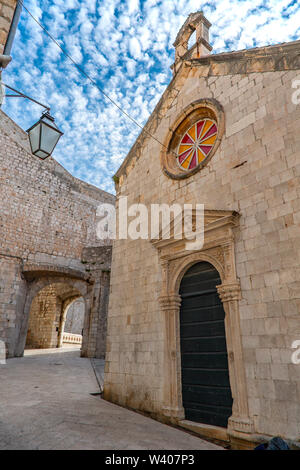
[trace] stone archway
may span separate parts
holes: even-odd
[[[158,249],[162,272],[162,288],[159,301],[165,324],[164,335],[164,358],[163,413],[169,420],[177,422],[185,419],[184,410],[182,405],[179,318],[181,299],[179,292],[180,283],[185,273],[193,264],[205,261],[211,264],[218,272],[222,282],[217,288],[225,310],[225,325],[228,356],[230,382],[233,400],[232,416],[229,418],[227,432],[232,435],[249,434],[253,432],[253,424],[249,417],[247,392],[240,330],[239,311],[239,301],[241,297],[241,293],[239,281],[236,275],[234,247],[234,227],[238,226],[239,213],[231,211],[224,211],[204,210],[204,245],[200,251],[189,251],[185,249],[185,240],[164,239],[152,240],[153,245]]]
[[[53,296],[58,298],[60,303],[58,307],[60,311],[59,325],[54,327],[59,329],[55,338],[50,338],[50,332],[44,343],[46,347],[56,347],[61,340],[63,316],[68,303],[79,297],[83,297],[85,304],[85,316],[90,316],[90,309],[92,290],[92,286],[86,274],[67,268],[60,269],[50,266],[26,265],[23,269],[23,275],[27,282],[27,293],[23,312],[22,321],[18,329],[18,340],[16,344],[15,357],[23,356],[26,341],[29,323],[30,313],[35,298],[43,291],[53,288]],[[37,342],[38,347],[42,347],[43,343],[42,341],[39,346]]]
[[[61,321],[59,335],[58,347],[62,347],[63,343],[66,342],[76,344],[82,344],[82,337],[84,320],[85,312],[85,303],[83,298],[78,296],[74,296],[64,301],[62,309]],[[79,336],[81,336],[81,341],[79,337]],[[74,312],[74,307],[76,309]]]
[[[26,348],[46,349],[51,348],[62,347],[65,317],[68,306],[76,299],[81,298],[81,292],[72,285],[72,279],[68,282],[56,282],[54,277],[53,282],[39,290],[33,299],[30,308],[26,340]],[[26,316],[28,312],[24,312]]]

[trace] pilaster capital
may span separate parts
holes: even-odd
[[[236,282],[226,284],[222,284],[218,286],[216,286],[217,288],[218,293],[223,303],[226,302],[230,301],[241,300],[241,289],[240,284],[237,280]]]
[[[177,294],[172,294],[168,295],[163,295],[158,298],[160,306],[163,311],[172,310],[179,310],[181,303],[181,296]]]

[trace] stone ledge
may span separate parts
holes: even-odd
[[[195,432],[201,436],[226,442],[230,440],[227,432],[227,428],[224,428],[201,423],[199,423],[187,420],[182,420],[177,422],[179,426],[191,431]]]
[[[90,275],[81,271],[70,268],[58,266],[47,264],[37,264],[25,263],[22,271],[24,276],[27,280],[31,280],[37,277],[44,276],[53,276],[55,277],[60,276],[78,279],[88,281],[90,277]]]
[[[289,70],[300,70],[300,40],[292,42],[277,45],[243,50],[210,55],[200,58],[186,58],[184,64],[189,67],[203,67],[204,72],[202,76],[212,76],[271,72]]]

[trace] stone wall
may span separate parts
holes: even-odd
[[[111,246],[105,247],[91,247],[83,249],[82,258],[83,262],[88,265],[91,273],[95,279],[94,288],[94,292],[90,308],[91,312],[89,316],[85,316],[84,330],[88,331],[89,334],[83,337],[82,351],[84,355],[91,357],[94,355],[98,358],[104,358],[106,350],[107,318],[109,296],[110,294],[110,274],[112,254]],[[100,317],[98,312],[101,312]]]
[[[32,302],[29,319],[28,330],[26,344],[26,348],[56,348],[58,345],[58,330],[60,325],[61,303],[56,294],[54,286],[49,286],[39,292]]]
[[[242,297],[239,303],[240,320],[249,410],[255,433],[283,436],[298,440],[300,436],[300,366],[291,363],[292,341],[300,339],[300,146],[300,105],[292,104],[292,81],[300,78],[300,42],[290,46],[294,59],[278,47],[267,59],[265,48],[242,52],[235,60],[235,53],[210,57],[206,59],[184,64],[165,93],[146,126],[160,142],[164,142],[172,123],[181,116],[184,108],[198,99],[207,97],[217,99],[225,109],[226,130],[220,146],[210,162],[199,172],[187,179],[180,181],[172,179],[163,174],[160,160],[161,146],[145,133],[140,137],[117,174],[119,179],[118,196],[128,196],[128,205],[139,202],[149,205],[153,203],[204,203],[206,209],[234,210],[241,214],[239,228],[235,228],[235,250],[237,273],[241,283]],[[164,349],[164,313],[160,309],[158,298],[161,294],[162,274],[156,249],[146,240],[117,240],[113,246],[111,291],[109,311],[104,397],[117,403],[149,412],[161,417],[163,413]]]
[[[93,260],[92,266],[82,258],[82,251],[88,247],[101,247],[110,243],[98,239],[96,233],[97,216],[96,212],[98,205],[104,202],[114,203],[114,196],[73,177],[58,163],[51,157],[43,161],[31,154],[27,134],[0,110],[0,192],[1,208],[0,233],[0,338],[6,342],[9,356],[13,356],[24,339],[26,324],[24,326],[24,309],[29,290],[33,286],[32,279],[24,278],[24,264],[34,266],[34,279],[37,283],[42,274],[42,267],[47,268],[47,276],[51,276],[51,269],[55,275],[71,271],[67,276],[73,276],[73,271],[85,279],[89,288],[88,298],[98,299],[93,287],[101,285],[101,276],[106,276],[106,271],[102,275],[102,265]],[[100,313],[95,306],[92,320],[97,324]],[[89,353],[93,355],[95,351],[91,347]],[[104,270],[109,270],[111,266],[106,266]]]

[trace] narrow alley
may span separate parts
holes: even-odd
[[[110,450],[157,449],[183,450],[200,449],[223,449],[214,444],[204,441],[185,432],[160,423],[156,421],[108,402],[100,398],[98,382],[90,359],[80,357],[78,346],[61,349],[43,350],[26,350],[23,358],[9,359],[5,365],[0,365],[0,449],[40,450],[45,449],[95,450],[100,449]]]

